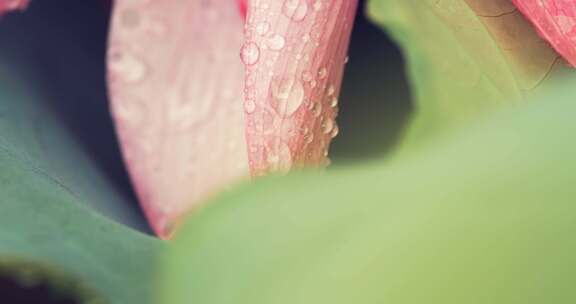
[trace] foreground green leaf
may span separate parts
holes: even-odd
[[[410,143],[417,142],[439,132],[460,127],[505,105],[518,103],[553,76],[565,70],[563,62],[547,43],[538,37],[530,23],[526,21],[508,0],[370,0],[368,10],[369,15],[379,24],[399,43],[405,53],[415,94],[417,109],[413,126],[404,142]]]
[[[572,139],[576,126],[574,119],[576,93],[573,89],[560,91],[537,102],[499,115],[453,138],[445,138],[424,152],[399,158],[388,164],[372,164],[363,168],[335,170],[325,175],[305,174],[261,181],[220,199],[187,223],[163,262],[162,297],[159,302],[168,304],[195,303],[211,304],[350,303],[442,304],[481,303],[507,304],[574,303],[576,295],[571,288],[576,267],[575,212],[576,145]]]

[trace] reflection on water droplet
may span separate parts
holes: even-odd
[[[256,64],[259,60],[260,56],[260,51],[259,46],[252,42],[248,42],[242,47],[241,52],[241,58],[245,65],[252,65]]]

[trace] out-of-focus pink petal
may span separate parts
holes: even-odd
[[[357,6],[357,0],[249,0],[245,42],[241,51],[242,60],[246,66],[246,82],[244,108],[247,115],[246,127],[251,171],[253,175],[258,176],[270,171],[284,171],[294,167],[316,165],[322,166],[328,163],[328,150],[331,140],[339,133],[335,120],[338,110],[338,99],[351,31]]]
[[[29,0],[0,0],[0,16],[9,11],[22,10],[26,9],[29,3]]]
[[[247,12],[247,8],[248,4],[247,5],[248,0],[238,0],[240,10],[243,16],[246,17]]]
[[[108,55],[108,73],[113,112],[125,159],[142,205],[156,232],[163,237],[168,237],[181,215],[209,196],[241,178],[249,175],[242,103],[244,72],[238,53],[243,41],[243,18],[236,4],[229,0],[184,1],[180,0],[116,0],[114,8]]]
[[[527,18],[533,22],[541,36],[549,42],[572,66],[576,67],[576,0],[512,0],[516,6]]]

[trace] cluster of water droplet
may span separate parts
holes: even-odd
[[[338,111],[338,97],[343,65],[346,57],[347,36],[345,32],[350,30],[348,20],[353,17],[348,12],[352,1],[340,0],[333,1],[323,0],[285,0],[279,3],[269,0],[255,0],[250,3],[250,13],[247,20],[245,43],[240,51],[241,58],[246,66],[246,81],[244,109],[247,115],[248,131],[248,139],[253,173],[262,174],[268,171],[285,171],[296,165],[326,165],[329,161],[327,157],[330,140],[338,135],[339,129],[335,121]]]

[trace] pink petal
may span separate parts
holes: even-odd
[[[246,17],[247,12],[248,0],[238,0],[240,10],[244,18],[245,17]]]
[[[527,18],[533,22],[541,36],[549,42],[571,65],[576,67],[576,0],[512,0],[517,7]]]
[[[330,142],[339,132],[335,120],[338,111],[337,104],[351,31],[357,6],[357,0],[249,0],[246,41],[242,48],[241,57],[246,66],[246,83],[244,107],[247,114],[247,136],[251,171],[253,175],[258,176],[270,171],[286,171],[293,167],[308,166],[321,166],[328,163],[327,155]]]
[[[110,91],[113,111],[125,159],[142,205],[156,232],[163,237],[168,237],[180,216],[208,197],[245,176],[249,176],[242,106],[242,95],[244,71],[238,54],[243,40],[243,17],[232,0],[185,1],[181,0],[119,0],[115,2],[109,46],[108,63]]]
[[[22,10],[26,9],[29,3],[29,0],[0,0],[0,16],[7,12],[18,10]]]

